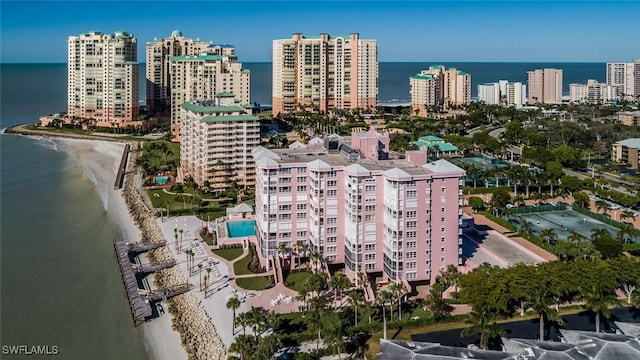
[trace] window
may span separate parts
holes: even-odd
[[[329,186],[333,187],[337,186],[337,180],[328,180],[327,182],[327,186]]]
[[[443,216],[441,219],[441,222],[445,222],[445,218]]]
[[[335,236],[329,236],[331,237],[327,237],[327,243],[336,243],[337,241],[337,237]]]
[[[409,190],[411,191],[407,191],[407,197],[416,197],[417,195],[417,191],[415,190]]]
[[[279,183],[291,183],[292,178],[290,177],[283,177],[279,178]]]
[[[336,246],[328,246],[327,248],[327,252],[333,253],[336,252],[337,248]]]
[[[278,191],[281,192],[291,192],[291,186],[282,186],[278,188]]]
[[[370,192],[375,191],[375,185],[366,185],[365,187],[365,191]]]
[[[333,217],[335,218],[328,218],[327,220],[327,224],[336,224],[337,222],[337,218]]]
[[[417,225],[417,221],[408,221],[406,222],[407,228],[415,228]]]
[[[333,170],[327,173],[328,178],[329,177],[336,177],[337,175],[337,171],[333,171]]]
[[[445,231],[445,227],[441,227],[441,232],[444,232]]]
[[[307,236],[307,231],[297,231],[297,237],[301,238],[301,237],[303,238]]]
[[[406,278],[409,279],[415,279],[417,276],[417,272],[407,272],[406,274]]]
[[[307,214],[306,212],[298,212],[297,215],[297,219],[305,219]]]
[[[407,243],[406,241],[407,247],[408,248],[415,248],[417,246],[417,242],[415,241],[408,241]]]
[[[445,241],[445,237],[441,237],[441,242],[444,242]]]
[[[441,252],[445,252],[445,247],[441,247]]]
[[[406,253],[406,257],[409,258],[416,258],[417,256],[417,252],[415,251],[410,251]]]
[[[445,212],[445,208],[443,206],[441,209],[441,212]]]
[[[331,255],[326,257],[327,261],[332,262],[336,261],[337,257],[336,255]]]
[[[307,172],[307,168],[305,167],[297,167],[297,173],[305,173]]]
[[[365,211],[374,211],[376,210],[376,206],[374,205],[365,205]]]
[[[297,189],[298,192],[306,192],[307,188],[307,186],[305,185],[298,185],[296,189]]]
[[[297,182],[305,182],[307,181],[307,177],[305,176],[298,176],[297,178]]]
[[[327,196],[337,196],[337,190],[333,189],[334,190],[327,190]]]
[[[282,232],[284,233],[279,233],[279,238],[291,238],[291,232]]]
[[[445,257],[441,257],[441,263],[444,263],[445,261]]]
[[[411,269],[416,268],[417,266],[417,262],[413,261],[409,262],[406,263],[406,268]]]
[[[327,233],[337,233],[337,228],[335,227],[328,227],[327,229]]]
[[[279,170],[280,174],[290,174],[291,172],[291,168],[280,168]]]
[[[367,251],[371,251],[375,250],[375,244],[366,244],[365,246],[365,250]]]
[[[291,205],[279,205],[278,210],[281,211],[290,211],[291,209]]]
[[[303,204],[305,203],[301,204],[297,204],[297,210],[305,210],[307,208],[307,204]]]
[[[370,214],[372,215],[365,215],[365,221],[375,221],[375,214]]]
[[[417,211],[407,211],[406,214],[407,218],[413,218],[417,217]]]
[[[417,236],[417,232],[415,231],[407,231],[406,233],[406,237],[409,238],[416,238]]]
[[[291,214],[287,213],[283,214],[279,214],[279,219],[282,220],[287,220],[291,219]]]
[[[375,270],[375,264],[373,264],[367,263],[369,264],[365,264],[365,270]]]
[[[365,260],[375,260],[376,256],[376,254],[374,253],[372,254],[365,254]]]
[[[441,188],[441,192],[446,192],[446,187],[444,186],[442,187]]]

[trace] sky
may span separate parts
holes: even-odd
[[[343,35],[359,33],[361,38],[376,39],[378,43],[378,57],[380,62],[415,62],[426,61],[475,62],[627,62],[640,58],[640,1],[334,1],[246,1],[240,0],[206,1],[1,1],[0,6],[0,63],[66,63],[67,37],[94,30],[109,34],[122,29],[132,34],[138,39],[138,61],[145,62],[145,42],[169,36],[173,30],[180,29],[185,37],[235,45],[240,62],[271,62],[272,40],[290,38],[293,33]]]

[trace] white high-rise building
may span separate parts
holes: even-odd
[[[171,66],[171,129],[174,140],[180,140],[180,106],[184,103],[196,99],[212,99],[219,95],[230,96],[236,99],[238,106],[250,104],[250,71],[242,68],[242,64],[238,62],[234,46],[226,45],[213,45],[214,49],[197,55],[170,56]]]
[[[136,120],[139,113],[139,65],[137,61],[137,42],[135,37],[128,32],[118,31],[112,35],[95,31],[68,37],[68,115],[70,119],[89,120],[91,126],[106,127],[116,127],[137,126],[141,125],[141,121]]]
[[[219,96],[214,99],[206,100],[195,100],[181,104],[179,108],[181,127],[180,155],[181,171],[184,178],[191,176],[200,187],[207,184],[211,190],[223,190],[229,188],[231,183],[235,181],[240,186],[253,186],[255,182],[255,162],[250,152],[260,145],[260,123],[258,117],[250,114],[242,107],[236,105],[235,99],[231,96]]]
[[[606,84],[617,86],[619,95],[629,100],[638,99],[640,96],[640,60],[635,60],[630,63],[607,63],[606,74]]]
[[[528,104],[534,104],[538,103],[545,104],[558,104],[562,102],[563,71],[560,69],[546,68],[548,69],[537,69],[533,71],[528,71]]]
[[[296,111],[303,108],[322,113],[326,113],[334,109],[374,108],[377,104],[378,86],[378,73],[377,40],[361,39],[357,33],[346,36],[331,36],[327,34],[316,36],[308,36],[297,33],[290,39],[273,40],[273,65],[272,104],[274,117],[281,113]]]
[[[522,107],[525,103],[526,85],[519,82],[510,83],[506,80],[501,80],[497,83],[478,84],[478,100],[490,104],[497,104],[507,106],[514,106],[518,108]]]
[[[607,102],[618,98],[619,87],[614,85],[604,84],[600,83],[596,80],[589,79],[586,84],[570,84],[570,101],[574,102],[591,103],[598,103]]]
[[[147,42],[146,47],[146,94],[147,96],[146,105],[148,112],[169,112],[171,104],[171,74],[170,57],[188,55],[196,55],[208,50],[210,43],[192,39],[183,36],[179,30],[174,30],[169,37],[160,39],[156,38],[151,42]]]

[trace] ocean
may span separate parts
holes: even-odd
[[[121,231],[107,212],[102,193],[82,171],[61,143],[55,140],[2,134],[0,138],[0,216],[1,316],[0,341],[1,345],[56,346],[62,358],[116,358],[139,359],[147,357],[140,329],[133,325],[112,244],[123,237]],[[35,122],[40,116],[66,110],[66,64],[1,64],[0,69],[0,128],[22,123]],[[564,88],[567,93],[569,83],[584,83],[588,79],[605,80],[605,63],[444,63],[448,67],[455,67],[472,75],[474,97],[477,91],[477,83],[494,82],[502,79],[526,82],[526,71],[547,66],[564,69]],[[380,63],[379,102],[409,102],[408,78],[431,64],[427,63]],[[244,63],[245,68],[252,70],[252,100],[261,104],[271,104],[271,63]],[[144,67],[140,67],[141,99],[145,100]]]

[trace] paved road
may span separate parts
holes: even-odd
[[[506,129],[505,127],[501,127],[493,130],[489,132],[489,136],[496,138],[498,138],[500,134],[507,130]]]
[[[569,169],[563,168],[563,173],[567,175],[576,177],[581,180],[583,180],[591,177],[575,171]],[[605,189],[613,190],[632,196],[636,195],[625,188],[620,186],[605,185]],[[620,182],[620,180],[614,177],[609,176],[601,173],[596,174],[600,176],[603,176],[610,181],[615,182]]]

